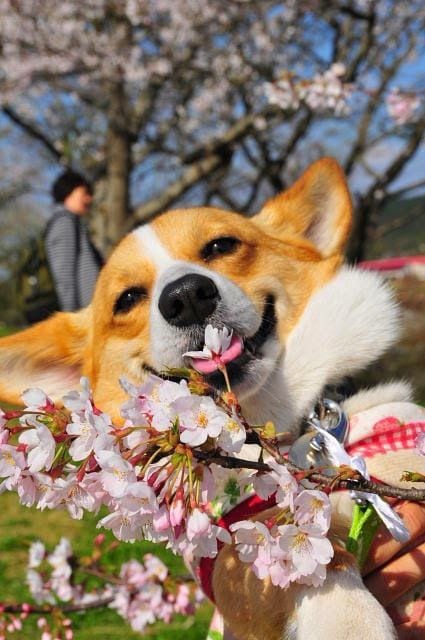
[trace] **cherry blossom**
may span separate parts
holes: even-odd
[[[316,490],[302,490],[296,497],[294,502],[295,514],[295,522],[299,525],[312,523],[318,527],[325,535],[330,527],[331,513],[331,505],[328,496],[323,492]]]
[[[345,115],[349,112],[348,100],[353,91],[353,85],[349,83],[344,83],[343,79],[346,72],[345,66],[339,61],[330,66],[328,70],[321,74],[316,74],[311,80],[300,80],[287,73],[273,83],[264,83],[264,93],[269,103],[278,107],[283,110],[297,110],[302,102],[316,112],[333,112],[338,116]]]
[[[40,541],[35,541],[30,546],[28,562],[28,567],[32,569],[36,568],[40,565],[44,558],[46,553],[45,545]]]
[[[263,499],[266,500],[277,491],[278,483],[277,479],[273,474],[269,473],[264,473],[256,472],[252,480],[254,489],[256,494]]]
[[[6,489],[13,489],[22,474],[22,470],[26,467],[26,462],[24,454],[16,449],[16,447],[6,444],[0,445],[0,478],[6,478],[0,485],[0,494]]]
[[[231,415],[227,417],[222,429],[218,437],[218,443],[222,450],[230,454],[239,454],[246,440],[246,431],[240,419],[233,408]]]
[[[136,540],[140,540],[144,537],[140,518],[136,515],[126,513],[120,510],[118,510],[109,514],[100,520],[97,525],[99,527],[103,527],[112,531],[117,539],[126,542],[133,542]]]
[[[216,328],[209,324],[205,330],[205,342],[204,351],[208,354],[210,358],[214,356],[218,356],[222,354],[227,350],[231,343],[233,331],[225,327],[221,329]]]
[[[29,472],[34,473],[44,469],[48,471],[51,467],[55,456],[56,444],[51,432],[44,424],[37,424],[36,428],[25,431],[19,436],[19,443],[26,445],[28,452],[27,457]]]
[[[177,411],[182,406],[182,411],[178,411],[180,426],[183,429],[180,435],[180,440],[192,447],[198,446],[204,443],[208,437],[215,438],[219,436],[229,419],[226,413],[218,408],[210,397],[195,397],[190,398],[190,402],[176,403],[175,407]]]
[[[17,487],[17,491],[21,504],[29,507],[35,505],[40,509],[43,509],[47,506],[46,497],[53,484],[53,479],[48,475],[44,473],[31,473],[28,471],[24,471],[20,477]]]
[[[296,480],[284,466],[277,464],[274,460],[270,460],[268,463],[272,470],[268,475],[268,480],[260,477],[254,479],[254,485],[261,493],[262,497],[268,497],[276,492],[276,501],[279,506],[283,508],[289,507],[293,512],[294,506],[294,500],[299,490],[299,486]]]
[[[190,358],[193,367],[202,373],[210,373],[225,365],[233,360],[241,354],[243,350],[243,344],[241,338],[235,335],[225,327],[221,329],[216,328],[209,324],[205,329],[204,347],[202,351],[189,351],[183,354],[184,357]]]
[[[170,514],[168,508],[163,504],[154,514],[152,520],[152,527],[145,529],[145,536],[149,536],[149,539],[152,540],[159,536],[154,535],[168,532],[171,527]]]
[[[105,446],[105,436],[111,433],[112,427],[109,417],[104,414],[96,415],[91,408],[84,408],[81,414],[72,414],[72,421],[66,426],[66,431],[69,435],[78,436],[73,440],[69,450],[71,457],[76,461],[85,460],[94,449],[97,438],[102,434],[102,446]],[[112,445],[114,438],[110,434],[110,442]]]
[[[324,537],[321,530],[313,525],[306,524],[297,526],[292,524],[279,526],[279,546],[287,555],[288,560],[292,563],[296,571],[302,576],[310,575],[314,574],[318,566],[328,564],[333,556],[333,549],[332,545],[328,539]]]
[[[268,82],[264,84],[264,93],[269,104],[274,105],[285,111],[286,110],[298,109],[300,105],[300,98],[297,87],[289,74],[285,74],[282,78],[273,83]]]
[[[155,385],[150,393],[146,395],[146,413],[151,415],[151,424],[156,430],[160,432],[169,430],[170,426],[176,419],[178,415],[177,409],[175,405],[176,401],[182,398],[188,398],[189,404],[192,399],[185,379],[178,383],[163,380],[157,385]]]
[[[234,539],[236,546],[236,550],[241,561],[246,562],[254,562],[258,556],[260,546],[267,548],[273,543],[273,539],[267,526],[261,522],[245,521],[240,521],[230,525],[230,529],[234,535]]]
[[[51,576],[51,588],[57,595],[59,599],[66,602],[73,598],[73,589],[70,580],[72,573],[72,569],[69,560],[72,555],[72,549],[69,540],[63,537],[54,550],[47,558],[48,562],[53,569]]]
[[[55,604],[55,599],[51,593],[50,589],[46,588],[42,579],[39,573],[33,569],[27,569],[26,578],[26,582],[28,586],[30,592],[34,600],[38,603],[46,603]]]
[[[96,510],[100,505],[96,503],[96,499],[90,489],[90,484],[83,481],[81,482],[77,479],[76,474],[70,474],[65,478],[57,478],[45,493],[44,504],[50,508],[58,508],[65,507],[73,519],[81,519],[85,511],[92,512]]]
[[[252,567],[255,574],[258,578],[263,580],[269,578],[273,585],[285,588],[289,586],[290,582],[294,580],[294,574],[293,565],[287,559],[287,554],[283,551],[279,545],[279,536],[275,536],[271,540],[269,545],[265,545],[259,546],[257,558],[254,561]]]
[[[216,557],[218,550],[217,541],[231,544],[231,537],[228,531],[212,524],[210,519],[206,513],[202,512],[198,509],[194,509],[187,521],[187,525],[186,530],[187,534],[187,538],[191,544],[190,547],[191,551],[195,556],[208,557]]]
[[[27,581],[33,600],[42,605],[45,615],[38,616],[37,625],[42,634],[41,638],[73,640],[72,620],[60,613],[60,609],[66,602],[77,608],[105,606],[105,600],[136,631],[143,632],[147,625],[160,620],[167,622],[177,613],[185,615],[191,614],[202,600],[199,595],[199,589],[192,583],[169,575],[167,567],[155,555],[147,554],[140,560],[132,559],[116,569],[112,574],[108,575],[102,565],[104,539],[100,536],[94,540],[95,549],[92,556],[81,559],[75,556],[69,541],[63,537],[51,553],[46,552],[44,545],[39,541],[34,542],[30,547],[27,575]],[[9,633],[22,628],[22,623],[29,615],[36,613],[31,604],[23,602],[19,617],[7,613],[7,606],[0,602],[0,635],[6,627]],[[82,576],[89,575],[92,569],[104,577],[105,586],[88,589],[86,580],[81,581]],[[42,573],[38,570],[43,561]],[[50,615],[53,622],[47,621]]]
[[[124,496],[130,484],[137,481],[135,471],[131,464],[125,460],[118,454],[107,450],[103,450],[96,453],[96,458],[101,468],[100,476],[100,480],[105,491],[115,498],[119,498]]]
[[[93,409],[93,402],[88,378],[84,377],[80,377],[80,385],[81,389],[77,391],[77,390],[70,391],[63,396],[63,405],[72,412],[83,413],[88,409]]]
[[[46,393],[40,389],[36,388],[31,388],[33,389],[28,389],[22,393],[21,398],[24,404],[29,410],[34,411],[38,411],[42,412],[53,407],[54,405],[52,401]]]
[[[179,487],[171,503],[169,511],[170,525],[174,527],[181,525],[186,514],[185,493],[182,487]]]
[[[399,88],[393,88],[387,96],[386,99],[386,107],[391,118],[399,125],[403,125],[412,121],[413,121],[421,105],[421,100],[419,96],[413,93],[402,92]]]
[[[241,561],[252,563],[253,570],[259,579],[270,578],[273,584],[282,588],[287,587],[291,581],[299,580],[306,576],[312,577],[316,574],[316,582],[319,575],[321,580],[324,575],[323,568],[330,560],[333,554],[333,549],[331,544],[325,536],[327,529],[323,532],[318,528],[312,525],[296,526],[292,524],[277,526],[272,524],[271,528],[262,522],[242,521],[233,524],[230,528],[233,533],[238,555]]]

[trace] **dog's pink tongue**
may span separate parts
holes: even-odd
[[[227,364],[238,357],[243,351],[243,344],[242,340],[239,336],[233,335],[231,342],[227,350],[225,351],[219,356],[212,360],[208,360],[197,358],[192,358],[192,364],[196,370],[197,370],[201,373],[208,374],[216,371],[221,363]]]

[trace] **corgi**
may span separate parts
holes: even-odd
[[[40,387],[55,399],[78,385],[81,374],[90,379],[96,405],[119,421],[119,407],[127,399],[118,381],[123,376],[138,384],[149,374],[186,364],[181,354],[202,348],[206,324],[226,326],[242,339],[244,347],[228,365],[228,375],[246,418],[254,425],[271,419],[279,431],[291,432],[294,441],[300,433],[301,422],[327,385],[361,369],[380,356],[397,338],[399,317],[392,294],[376,275],[343,267],[343,253],[352,223],[351,199],[342,170],[333,158],[324,158],[312,164],[291,188],[268,201],[258,214],[250,218],[216,208],[201,207],[169,211],[133,231],[120,242],[101,271],[91,305],[76,313],[60,313],[22,332],[0,340],[0,398],[17,403],[24,388]],[[285,591],[255,577],[249,566],[239,561],[233,547],[225,546],[218,554],[212,578],[215,601],[229,631],[237,640],[346,640],[368,636],[368,640],[388,640],[397,636],[388,614],[365,587],[353,557],[338,546],[323,588],[295,585]],[[381,399],[409,401],[409,390],[402,383],[376,392]],[[360,397],[356,409],[373,406],[372,393]],[[210,381],[219,388],[224,384],[218,372],[210,373]]]

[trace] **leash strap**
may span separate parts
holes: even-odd
[[[216,525],[229,531],[230,526],[238,521],[247,519],[276,505],[275,495],[271,496],[267,501],[255,494],[250,497],[238,505],[218,520]],[[215,561],[216,557],[212,558],[201,557],[197,570],[197,577],[205,595],[215,604],[215,602],[212,585],[212,579]],[[218,541],[218,552],[225,544]]]

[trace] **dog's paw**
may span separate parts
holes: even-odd
[[[385,610],[365,587],[356,569],[350,568],[342,571],[332,570],[328,571],[326,582],[321,588],[303,588],[297,598],[295,625],[290,625],[283,635],[282,640],[358,640],[362,638],[369,640],[397,640],[397,635],[391,620]]]

